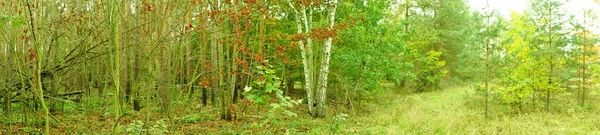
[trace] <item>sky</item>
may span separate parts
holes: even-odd
[[[529,6],[528,3],[529,0],[489,0],[489,4],[492,9],[495,9],[499,11],[502,15],[509,16],[512,11],[522,12]],[[571,1],[567,3],[562,7],[568,12],[572,14],[574,14],[579,13],[579,14],[583,13],[583,9],[595,9],[596,11],[600,11],[600,4],[596,3],[594,3],[594,0],[571,0]],[[468,0],[469,4],[473,10],[483,10],[486,6],[486,0]]]
[[[506,17],[510,16],[511,12],[515,11],[521,13],[527,8],[529,7],[529,0],[489,0],[490,8],[497,10],[502,15]],[[562,7],[567,13],[567,14],[574,15],[576,20],[582,22],[583,11],[586,9],[591,9],[595,10],[595,13],[600,14],[600,3],[595,3],[594,0],[571,0]],[[486,4],[486,0],[467,0],[472,10],[485,11]],[[600,32],[600,28],[596,28],[593,32],[598,33]],[[598,19],[596,22],[600,21]]]

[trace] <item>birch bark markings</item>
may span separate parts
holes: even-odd
[[[312,93],[313,89],[312,84],[313,77],[311,76],[313,75],[312,70],[309,69],[309,67],[314,67],[308,64],[313,62],[308,60],[309,57],[312,57],[312,53],[308,53],[308,52],[312,52],[311,45],[312,42],[308,42],[308,38],[306,46],[303,41],[303,40],[298,41],[299,46],[300,45],[302,60],[304,72],[305,80],[305,88],[307,95],[307,100],[309,112],[309,114],[313,115],[313,102]],[[286,0],[288,4],[293,11],[296,15],[295,16],[297,28],[297,34],[301,34],[305,33],[302,30],[302,25],[308,26],[307,21],[301,21],[303,20],[307,20],[305,14],[306,14],[305,10],[306,10],[303,6],[302,10],[303,14],[301,18],[299,12],[297,9],[294,5],[290,0]]]
[[[325,117],[325,109],[327,84],[331,52],[331,47],[333,43],[333,35],[335,23],[335,17],[338,0],[331,0],[326,5],[329,12],[327,17],[328,21],[326,28],[328,38],[324,41],[323,54],[319,54],[321,59],[317,61],[317,54],[313,54],[312,41],[311,35],[309,35],[312,30],[312,7],[315,2],[303,3],[298,2],[297,6],[300,6],[300,12],[290,0],[286,0],[288,5],[296,15],[297,34],[302,38],[298,42],[300,45],[303,66],[304,70],[306,95],[308,104],[309,112],[313,117]],[[322,65],[316,67],[318,61]],[[314,94],[316,100],[312,99]],[[304,40],[306,40],[306,44],[304,44]]]
[[[325,50],[324,51],[324,59],[322,63],[321,64],[321,72],[320,74],[321,84],[319,93],[317,94],[318,98],[317,103],[317,112],[316,117],[325,117],[325,114],[324,105],[326,102],[327,81],[328,79],[329,68],[331,53],[331,48],[333,40],[333,35],[330,35],[325,42],[324,45]],[[330,32],[334,30],[335,21],[335,17],[338,0],[334,0],[328,4],[329,8],[329,24],[328,28]]]

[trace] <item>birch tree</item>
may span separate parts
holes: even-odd
[[[297,42],[300,46],[304,71],[306,98],[308,104],[309,112],[313,117],[324,117],[325,115],[324,107],[326,102],[327,78],[329,71],[329,67],[331,56],[331,47],[333,43],[334,34],[336,36],[335,21],[336,9],[338,4],[338,0],[331,0],[321,4],[317,1],[310,1],[306,0],[298,1],[294,4],[290,0],[286,0],[287,4],[295,15],[296,27],[296,34],[301,37]],[[313,8],[317,8],[320,6],[325,6],[327,10],[327,25],[323,28],[312,29],[313,19],[312,21]],[[323,54],[317,54],[313,53],[313,37],[324,38],[323,47]],[[317,67],[315,63],[320,63],[321,65]],[[319,55],[321,59],[317,61],[318,55]],[[316,100],[312,98],[315,96]]]
[[[321,83],[320,89],[318,94],[317,95],[317,112],[316,117],[324,117],[325,115],[325,111],[324,106],[326,102],[327,81],[328,79],[329,67],[331,56],[331,48],[333,41],[333,37],[335,29],[334,30],[335,20],[336,10],[338,2],[338,0],[333,0],[327,4],[329,7],[329,20],[328,29],[330,33],[330,34],[324,44],[324,54],[323,61],[321,67],[321,71],[319,79],[320,79]]]
[[[306,98],[308,104],[309,114],[314,115],[313,106],[313,93],[314,85],[313,87],[314,74],[314,70],[310,69],[315,67],[313,66],[312,47],[312,40],[310,36],[305,39],[300,39],[297,43],[300,45],[302,61],[304,73],[305,82]],[[314,2],[306,3],[306,1],[297,5],[301,7],[299,9],[290,1],[292,0],[287,0],[287,5],[291,8],[295,15],[297,34],[300,35],[308,33],[311,28],[306,14],[308,13],[306,11]],[[309,13],[313,13],[311,9],[308,9]],[[305,43],[306,40],[306,45]]]

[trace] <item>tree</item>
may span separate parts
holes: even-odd
[[[466,32],[468,25],[467,21],[469,16],[468,7],[464,1],[460,0],[418,0],[414,1],[406,1],[404,5],[407,6],[404,12],[409,12],[404,14],[405,31],[408,33],[404,40],[411,49],[411,53],[413,57],[415,67],[414,71],[417,77],[416,88],[419,91],[425,91],[435,89],[440,86],[440,81],[444,79],[447,74],[457,74],[456,68],[460,61],[457,56],[463,51],[466,43],[467,35],[461,34]]]
[[[310,68],[314,68],[312,42],[312,38],[309,36],[307,36],[306,39],[301,39],[297,41],[300,46],[302,58],[302,62],[304,71],[305,84],[306,98],[308,104],[308,108],[309,112],[308,113],[314,116],[313,103],[313,99],[314,83],[315,79],[314,74],[314,70]],[[309,22],[312,23],[312,9],[313,4],[317,4],[312,2],[300,1],[304,3],[296,3],[300,8],[298,9],[296,5],[289,0],[286,0],[288,5],[291,9],[295,15],[296,25],[298,37],[302,34],[308,33],[311,28],[312,24],[309,24]],[[306,10],[309,10],[308,15]]]
[[[37,90],[36,94],[38,98],[45,113],[44,115],[45,129],[45,134],[50,134],[49,115],[50,115],[49,110],[44,99],[44,89],[42,85],[42,81],[43,63],[45,57],[44,54],[45,50],[44,49],[44,39],[43,39],[46,35],[43,34],[46,32],[36,31],[36,28],[45,25],[41,20],[47,16],[40,14],[42,11],[41,7],[36,6],[32,8],[32,4],[29,0],[25,4],[28,10],[30,20],[29,21],[30,26],[31,26],[33,41],[34,48],[28,50],[29,62],[34,63],[33,70],[33,77],[30,81],[33,87]],[[39,3],[34,3],[36,5]]]
[[[114,65],[113,76],[115,87],[115,94],[114,98],[115,110],[115,125],[113,129],[113,133],[119,134],[120,132],[119,122],[121,115],[120,116],[121,110],[121,106],[119,94],[120,92],[120,76],[121,72],[120,67],[120,50],[119,31],[120,17],[118,17],[119,13],[120,3],[118,0],[114,0],[110,1],[110,8],[109,12],[110,16],[110,21],[112,25],[112,40],[114,47],[115,50],[113,55],[114,59]]]
[[[403,29],[396,29],[395,27],[403,24],[393,21],[382,21],[393,17],[386,11],[390,4],[386,1],[369,1],[367,5],[362,1],[353,1],[337,8],[339,13],[336,18],[343,18],[338,22],[341,26],[345,26],[348,28],[339,32],[339,37],[344,37],[337,40],[335,48],[332,50],[335,55],[332,56],[331,71],[331,88],[332,93],[339,93],[331,96],[345,101],[347,107],[354,110],[360,110],[362,102],[366,99],[371,99],[374,95],[383,92],[380,81],[390,82],[402,87],[404,82],[415,79],[415,75],[410,71],[413,67],[412,60],[405,59],[409,54],[409,49],[401,38],[406,36]]]
[[[596,60],[596,55],[597,51],[594,46],[595,38],[593,32],[589,29],[594,27],[593,23],[587,23],[592,22],[597,19],[596,15],[591,11],[593,10],[585,9],[582,15],[582,22],[570,22],[574,29],[570,36],[571,36],[572,43],[576,45],[577,57],[574,58],[578,66],[575,69],[578,74],[579,79],[578,80],[578,96],[577,100],[581,106],[585,106],[585,102],[587,91],[593,86],[588,86],[588,83],[591,83],[591,80],[595,80],[592,75],[588,72],[591,68],[590,63],[594,63]]]
[[[485,84],[485,117],[488,118],[489,116],[489,109],[490,91],[489,84],[493,76],[493,72],[491,71],[493,59],[496,56],[493,56],[496,51],[498,44],[497,38],[500,37],[500,32],[502,29],[502,25],[503,21],[501,17],[495,11],[491,11],[489,4],[489,0],[485,2],[487,11],[484,16],[485,18],[484,27],[481,31],[481,37],[484,43],[483,44],[484,58],[485,78],[484,80]]]
[[[317,112],[316,117],[325,117],[325,110],[324,106],[326,102],[326,95],[328,79],[330,61],[331,57],[331,48],[333,41],[333,37],[336,33],[337,35],[335,28],[334,30],[336,11],[338,3],[338,0],[332,0],[328,3],[327,3],[329,11],[329,15],[328,17],[329,21],[328,28],[327,28],[329,32],[324,44],[324,56],[322,61],[320,77],[319,78],[321,82],[320,90],[318,94],[317,95]]]
[[[565,52],[563,48],[567,45],[567,39],[563,28],[565,24],[564,11],[558,10],[565,2],[558,0],[531,0],[531,7],[532,21],[542,23],[532,23],[536,29],[536,34],[533,43],[538,45],[535,47],[539,49],[539,55],[542,60],[539,66],[547,69],[547,72],[542,74],[545,78],[543,82],[547,84],[543,84],[538,87],[539,92],[546,93],[546,110],[550,112],[550,100],[552,92],[561,92],[563,89],[559,87],[559,84],[565,80],[556,75],[564,70],[562,64],[565,59]]]
[[[500,76],[502,76],[499,82],[501,88],[496,90],[502,97],[506,101],[514,105],[518,105],[520,107],[526,98],[533,96],[535,102],[534,90],[539,87],[541,81],[539,77],[545,70],[539,68],[534,53],[538,50],[531,42],[533,39],[533,32],[535,28],[530,23],[529,18],[530,20],[529,14],[526,13],[522,15],[514,12],[511,15],[511,19],[508,23],[507,31],[503,31],[502,34],[503,41],[501,46],[504,54],[503,60],[498,65],[505,65],[500,68]]]

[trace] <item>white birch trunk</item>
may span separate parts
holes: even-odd
[[[310,65],[308,64],[313,62],[308,60],[308,58],[312,57],[312,53],[311,53],[308,53],[308,57],[307,54],[307,50],[309,51],[308,52],[312,52],[311,49],[311,40],[307,39],[308,46],[307,44],[306,46],[302,40],[299,41],[299,43],[301,51],[303,67],[304,71],[305,81],[305,89],[307,93],[307,100],[309,112],[309,114],[313,115],[312,103],[313,105],[313,99],[312,95],[313,91],[313,85],[312,81],[313,79],[312,74],[312,70],[309,69]],[[288,4],[292,9],[296,15],[297,33],[298,34],[302,34],[303,32],[302,26],[303,24],[303,19],[304,21],[304,25],[308,27],[306,15],[305,8],[302,9],[303,14],[302,17],[290,0],[286,0]]]
[[[324,117],[325,115],[324,105],[326,102],[326,95],[329,67],[331,52],[331,48],[333,39],[334,38],[330,37],[325,41],[324,46],[324,54],[323,61],[321,64],[321,70],[320,77],[321,81],[319,90],[317,93],[317,112],[316,117]],[[335,20],[336,8],[337,0],[333,0],[331,4],[329,15],[329,30],[333,30],[333,26],[335,25]]]

